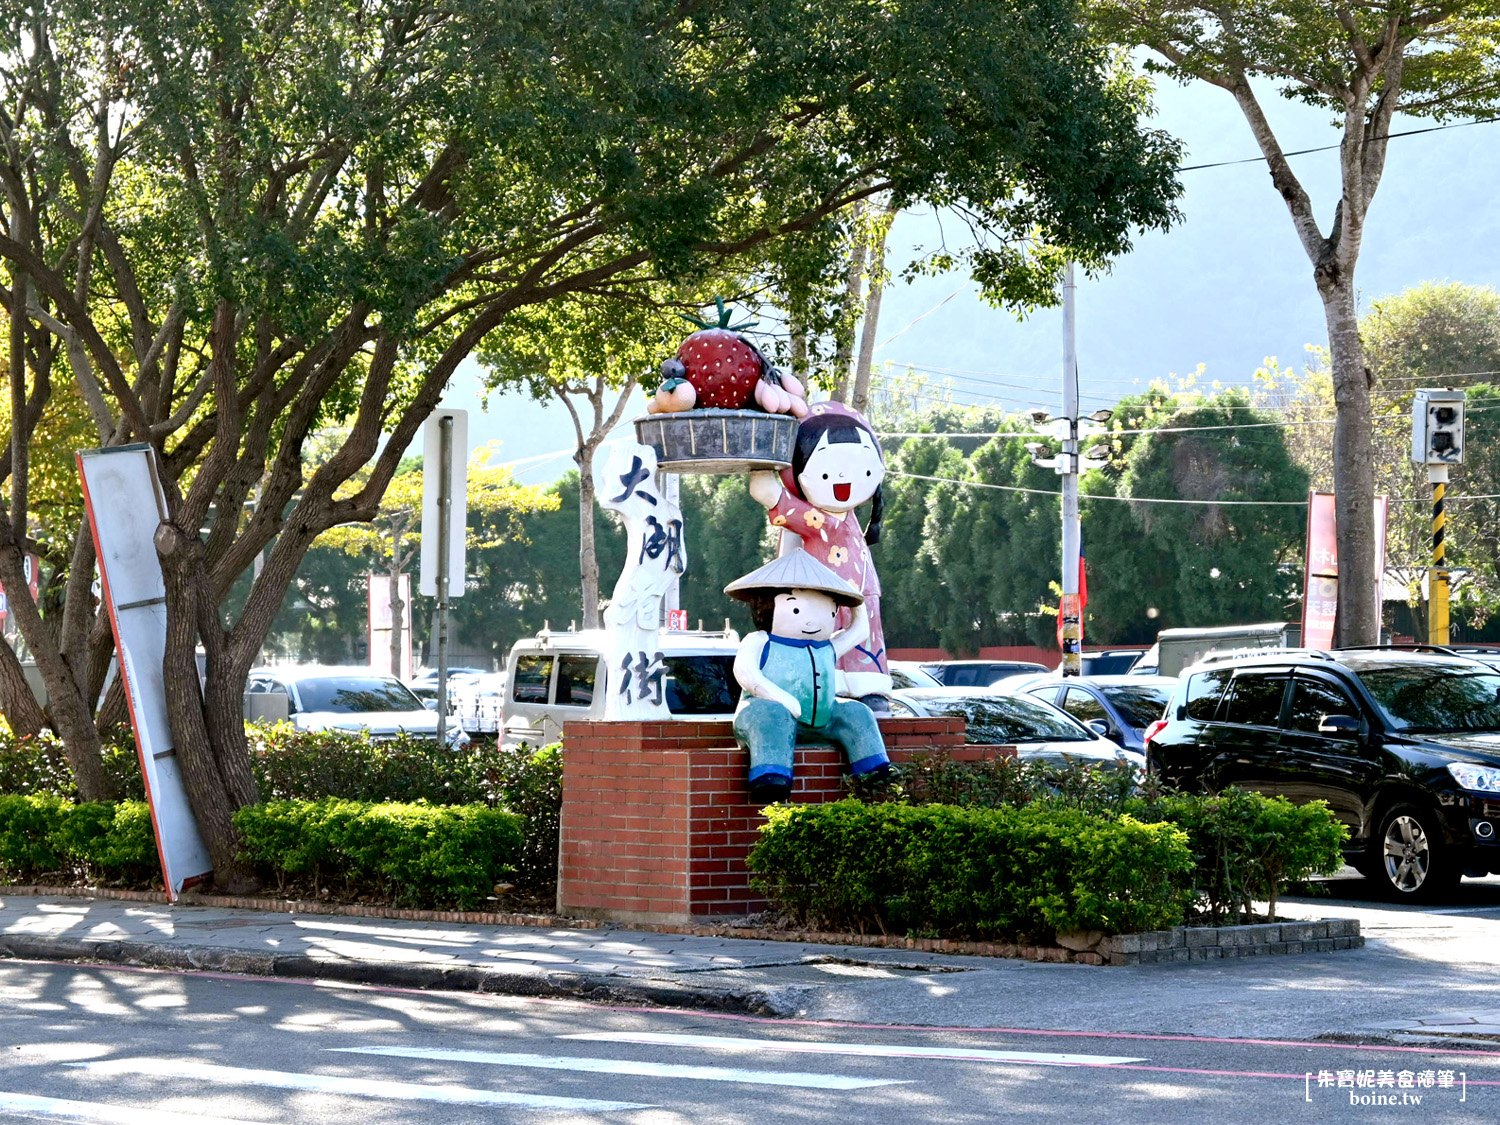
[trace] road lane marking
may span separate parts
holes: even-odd
[[[136,1075],[275,1088],[397,1100],[597,1112],[656,1108],[647,1104],[484,1090],[448,1085],[435,1085],[223,1066],[191,1060],[141,1058],[72,1063],[66,1065],[102,1075]]]
[[[564,1056],[551,1056],[529,1053],[499,1053],[454,1049],[390,1047],[353,1047],[328,1050],[344,1053],[611,1074],[840,1090],[850,1090],[897,1084],[907,1084],[905,1080],[794,1072],[765,1071],[706,1066]]]
[[[928,1047],[882,1044],[776,1040],[689,1034],[641,1032],[591,1032],[563,1035],[558,1038],[581,1040],[740,1050],[775,1051],[794,1053],[854,1055],[869,1057],[908,1057],[1061,1066],[1105,1066],[1144,1062],[1144,1058],[1135,1057],[998,1050],[957,1047]]]
[[[152,1108],[138,1108],[100,1103],[0,1092],[0,1113],[13,1113],[33,1116],[66,1118],[71,1120],[106,1123],[110,1125],[262,1125],[244,1120],[170,1112]]]

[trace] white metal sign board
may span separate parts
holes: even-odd
[[[153,450],[145,443],[107,449],[80,451],[77,456],[87,514],[96,548],[104,603],[109,613],[168,896],[174,901],[182,890],[211,877],[213,867],[190,807],[170,731],[163,674],[166,627],[165,587],[153,537],[166,511]]]
[[[448,552],[449,598],[464,594],[466,554],[468,437],[467,432],[467,410],[439,407],[424,424],[423,463],[423,493],[419,593],[434,598],[437,594],[438,548],[438,494],[442,460],[442,423],[445,418],[452,418],[449,458],[451,464],[450,493],[452,500]]]

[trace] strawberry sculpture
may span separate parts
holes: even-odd
[[[680,345],[676,357],[662,363],[663,384],[647,408],[652,412],[675,412],[693,408],[744,409],[754,405],[773,413],[791,413],[800,417],[808,411],[800,382],[789,374],[778,371],[741,331],[755,322],[730,326],[731,315],[721,298],[716,300],[718,319],[712,323],[688,315],[683,317],[700,328]]]

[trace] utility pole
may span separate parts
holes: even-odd
[[[1076,288],[1073,262],[1066,264],[1063,286],[1063,354],[1062,387],[1063,418],[1067,424],[1058,470],[1062,477],[1062,539],[1061,656],[1060,671],[1063,676],[1081,675],[1082,622],[1079,595],[1081,528],[1079,506],[1079,392],[1076,347]]]
[[[446,746],[446,726],[448,710],[448,609],[450,578],[450,549],[452,510],[452,464],[454,419],[451,415],[445,415],[439,421],[439,481],[437,501],[438,529],[437,576],[437,653],[438,673],[437,696],[437,739],[439,748]]]
[[[1084,418],[1080,416],[1078,373],[1076,350],[1076,289],[1073,263],[1066,264],[1063,286],[1063,314],[1062,415],[1055,418],[1043,409],[1030,413],[1036,427],[1053,426],[1052,434],[1061,442],[1062,450],[1057,456],[1045,457],[1043,442],[1028,442],[1026,446],[1036,466],[1053,469],[1062,479],[1061,578],[1062,595],[1059,610],[1059,636],[1061,652],[1060,673],[1065,676],[1081,675],[1082,609],[1080,602],[1081,525],[1079,507],[1079,477],[1083,460],[1096,460],[1108,453],[1100,446],[1081,453],[1082,440],[1100,432],[1099,427],[1089,423],[1106,423],[1113,414],[1109,409],[1098,410]]]

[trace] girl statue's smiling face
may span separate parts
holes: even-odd
[[[868,501],[882,482],[885,472],[880,452],[870,434],[862,428],[851,427],[840,431],[828,430],[822,434],[797,479],[804,497],[811,504],[825,511],[840,513],[850,511]]]
[[[774,635],[796,640],[828,640],[837,629],[838,606],[833,597],[820,591],[804,589],[792,589],[775,594],[771,631]]]

